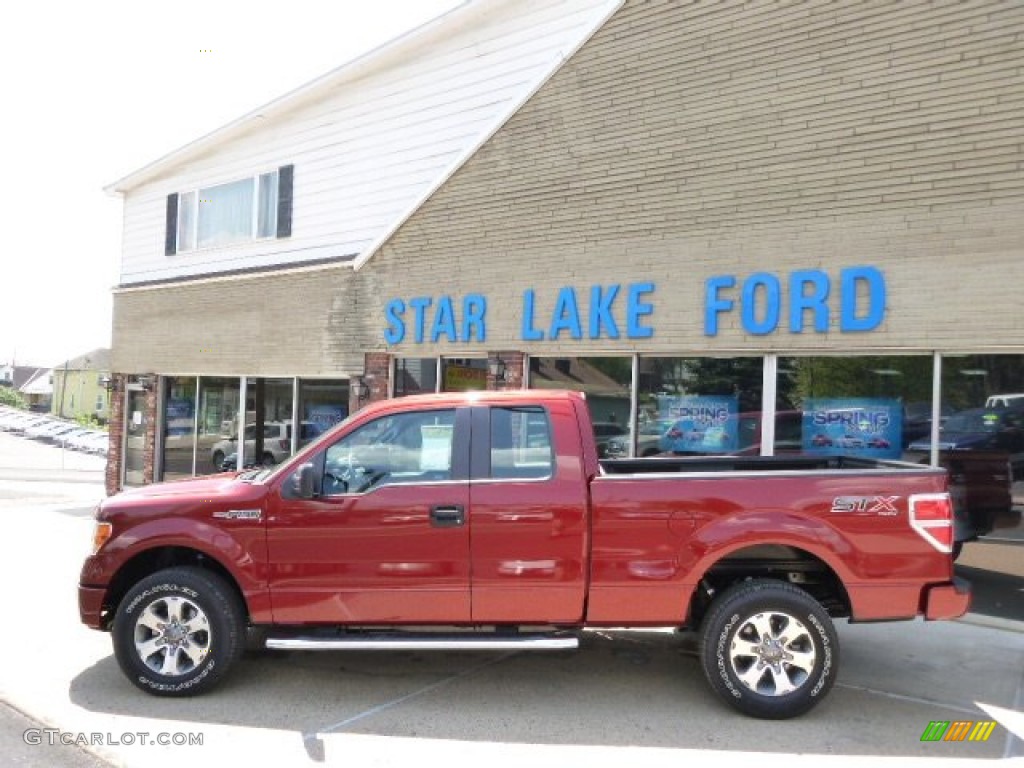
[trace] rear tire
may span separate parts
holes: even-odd
[[[765,719],[785,719],[804,714],[823,699],[834,684],[839,662],[838,640],[831,620],[824,608],[806,592],[787,583],[768,578],[743,582],[728,589],[715,599],[702,624],[700,655],[705,675],[713,690],[728,704],[744,714]]]
[[[244,650],[246,637],[243,606],[235,590],[217,574],[196,567],[176,567],[152,574],[131,588],[118,607],[112,630],[115,655],[121,669],[133,684],[150,694],[175,697],[196,695],[205,692],[217,684]]]

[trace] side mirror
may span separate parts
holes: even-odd
[[[295,492],[299,498],[308,499],[314,498],[315,494],[315,469],[312,463],[307,463],[300,466],[297,472],[294,476]]]

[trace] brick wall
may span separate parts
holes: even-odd
[[[110,401],[110,410],[108,426],[110,436],[105,474],[105,487],[107,495],[112,495],[120,490],[122,486],[123,456],[123,438],[125,406],[125,388],[126,376],[122,374],[111,373],[112,379]]]
[[[491,372],[489,366],[487,378],[487,390],[503,390],[520,389],[524,387],[524,379],[526,359],[526,354],[520,351],[506,351],[493,351],[488,353],[488,362],[501,361],[504,367],[504,379],[499,381]]]

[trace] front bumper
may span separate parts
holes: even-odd
[[[924,612],[926,620],[945,620],[958,618],[966,613],[969,608],[971,599],[971,591],[969,582],[961,578],[955,577],[952,583],[931,586],[926,588],[924,598]]]
[[[83,624],[94,629],[105,629],[102,618],[102,610],[106,589],[79,585],[78,592],[78,598],[80,617]]]

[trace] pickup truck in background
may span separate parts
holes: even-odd
[[[205,692],[223,677],[244,649],[251,629],[270,649],[560,649],[577,647],[579,631],[592,627],[671,627],[698,630],[704,675],[721,699],[747,715],[777,719],[800,715],[826,696],[838,673],[839,648],[833,620],[953,619],[968,610],[969,588],[952,576],[952,507],[945,470],[905,463],[835,457],[730,457],[600,460],[585,398],[580,393],[524,390],[415,396],[370,404],[278,467],[147,486],[106,499],[97,508],[93,554],[83,564],[79,588],[80,619],[90,627],[111,632],[117,662],[134,685],[152,694],[178,696]]]

